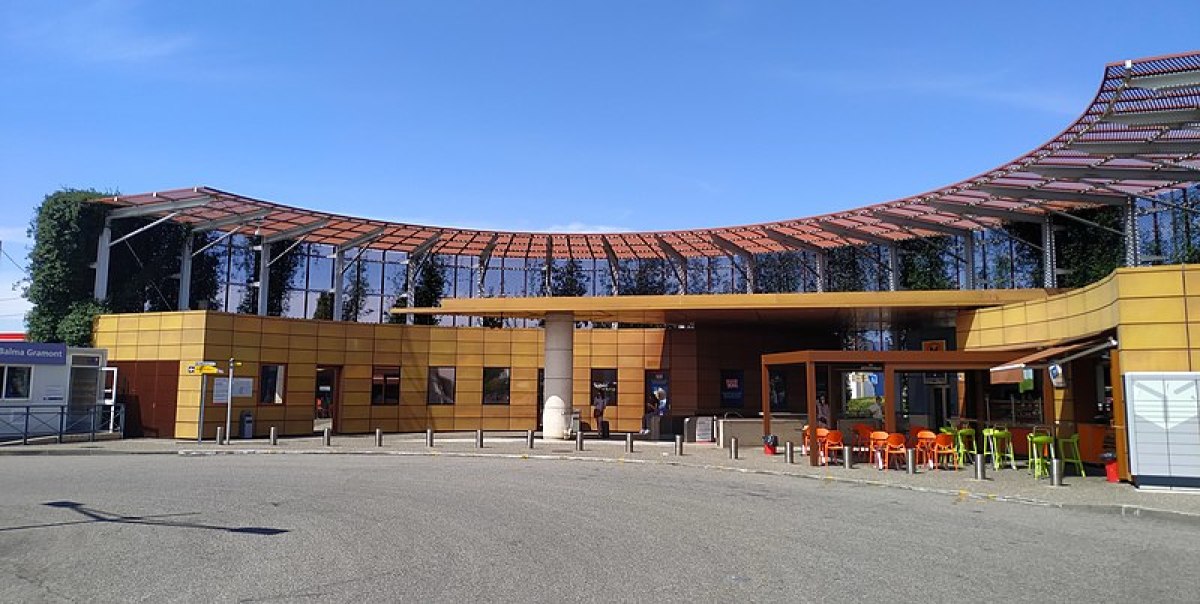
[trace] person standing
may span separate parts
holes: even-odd
[[[592,405],[593,426],[595,431],[599,433],[602,431],[602,424],[607,403],[607,397],[602,393],[593,398]]]

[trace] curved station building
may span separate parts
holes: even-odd
[[[1081,116],[1045,144],[996,168],[927,193],[823,215],[738,226],[669,231],[571,234],[493,231],[396,223],[307,210],[204,187],[109,197],[108,226],[97,244],[95,296],[107,297],[109,256],[121,220],[136,217],[186,224],[194,233],[181,252],[178,312],[102,315],[94,327],[94,346],[107,349],[135,432],[162,437],[213,438],[228,399],[255,436],[311,434],[323,419],[338,433],[444,430],[542,430],[545,438],[565,438],[573,427],[593,431],[592,405],[601,401],[614,432],[692,433],[699,417],[718,417],[719,437],[772,435],[800,443],[802,426],[850,429],[853,423],[896,432],[949,425],[1004,426],[1022,455],[1029,431],[1043,428],[1063,438],[1078,433],[1081,457],[1089,463],[1115,451],[1125,478],[1137,477],[1131,421],[1129,379],[1151,372],[1200,372],[1200,266],[1166,263],[1149,235],[1170,210],[1189,218],[1200,171],[1200,53],[1117,62],[1106,67],[1097,94]],[[1079,224],[1123,246],[1123,266],[1096,282],[1066,290],[1058,285],[1073,270],[1056,236]],[[943,243],[947,289],[915,289],[904,261],[916,241],[933,238]],[[190,293],[192,258],[202,253],[220,257],[218,304],[196,301]],[[299,254],[280,309],[268,313],[272,279],[255,279],[286,254]],[[441,266],[445,284],[439,307],[416,307],[421,276],[431,262]],[[1167,410],[1148,420],[1200,441],[1200,424]],[[235,358],[233,385],[189,368],[208,360],[223,369]],[[554,295],[556,278],[570,268],[580,289],[573,296]],[[1102,225],[1077,213],[1107,207],[1124,218]],[[766,268],[777,271],[782,257],[792,269],[784,289]],[[844,278],[847,257],[867,275],[855,281]],[[1016,225],[1032,236],[1013,237]]]

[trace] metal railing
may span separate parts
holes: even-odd
[[[125,425],[125,406],[121,404],[97,404],[88,406],[46,405],[0,405],[0,442],[14,442],[19,440],[23,444],[29,444],[29,439],[54,437],[56,441],[61,443],[66,435],[87,435],[89,440],[94,441],[97,434],[117,434],[123,437]]]

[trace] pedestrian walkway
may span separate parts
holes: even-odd
[[[684,443],[684,456],[675,455],[673,442],[634,441],[634,453],[626,453],[623,435],[606,440],[585,439],[583,451],[577,451],[575,441],[548,441],[536,438],[533,449],[529,449],[523,432],[485,433],[484,446],[476,449],[474,432],[436,433],[434,448],[425,446],[425,434],[384,434],[383,446],[376,446],[374,435],[333,436],[330,447],[324,447],[320,436],[280,439],[274,447],[265,439],[234,440],[230,445],[163,439],[129,439],[117,441],[35,445],[0,448],[0,455],[171,454],[194,455],[227,454],[309,454],[503,456],[532,459],[578,460],[600,462],[673,464],[727,471],[777,474],[867,486],[900,488],[948,495],[962,499],[1008,501],[1129,515],[1186,515],[1182,519],[1200,522],[1200,493],[1135,490],[1131,485],[1107,483],[1103,476],[1065,476],[1063,487],[1051,487],[1048,479],[1034,480],[1025,469],[994,471],[988,466],[988,481],[975,481],[972,466],[956,471],[931,471],[923,467],[913,476],[901,470],[882,471],[862,462],[848,470],[841,466],[812,467],[797,451],[796,464],[787,464],[784,455],[765,456],[760,448],[742,448],[738,459],[731,459],[729,451],[712,444]],[[1101,474],[1099,469],[1089,468],[1089,473]]]

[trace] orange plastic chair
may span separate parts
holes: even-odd
[[[887,437],[884,453],[884,470],[886,471],[891,463],[892,456],[897,455],[902,459],[906,459],[907,441],[905,435],[900,433],[892,433]]]
[[[816,437],[816,448],[820,451],[823,456],[824,453],[824,443],[830,431],[828,428],[819,427],[815,429]]]
[[[865,461],[870,462],[871,427],[861,423],[857,423],[851,426],[854,433],[853,444],[853,449],[863,453]]]
[[[878,455],[879,463],[882,464],[884,459],[884,452],[886,448],[889,435],[886,431],[873,431],[870,435],[868,454],[868,459],[870,463],[875,463],[875,456]]]
[[[925,463],[932,463],[933,459],[933,450],[937,435],[928,429],[917,433],[916,438],[915,455],[918,465]]]
[[[831,451],[839,451],[844,457],[847,454],[844,442],[844,437],[842,432],[838,430],[833,430],[828,432],[823,443],[821,461],[822,465],[827,465],[831,459]]]
[[[955,470],[958,470],[958,454],[956,449],[954,436],[949,434],[937,434],[935,439],[932,451],[935,468],[939,468],[943,459],[948,457],[951,461]]]

